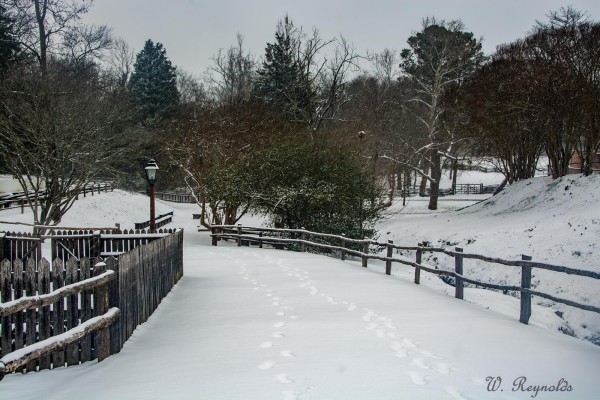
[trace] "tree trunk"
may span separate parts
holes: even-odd
[[[437,206],[439,193],[439,186],[441,175],[441,156],[435,148],[432,152],[432,172],[431,170],[433,180],[430,184],[430,199],[428,208],[431,210],[437,210]]]
[[[455,158],[455,160],[453,160],[452,171],[452,194],[456,194],[457,173],[458,166],[458,162]]]
[[[426,192],[427,180],[424,176],[421,176],[421,180],[419,190],[419,195],[420,197],[424,197],[426,196]],[[422,160],[424,174],[428,174],[429,172],[429,164],[424,160]]]

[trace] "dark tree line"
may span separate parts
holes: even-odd
[[[555,178],[568,174],[571,157],[576,153],[581,157],[581,172],[588,176],[592,171],[592,161],[600,149],[600,126],[598,118],[600,111],[600,23],[587,20],[583,14],[570,7],[551,14],[548,23],[538,23],[526,38],[499,47],[489,62],[474,75],[460,94],[463,110],[470,118],[466,128],[477,142],[480,153],[488,154],[497,158],[508,182],[534,177],[537,160],[544,153],[548,158],[551,175]]]
[[[69,0],[3,0],[0,4],[0,141],[3,170],[21,178],[24,190],[56,192],[54,200],[45,205],[32,202],[38,223],[59,222],[82,185],[97,178],[120,178],[124,187],[145,188],[142,172],[145,159],[155,158],[161,166],[164,186],[192,188],[203,211],[203,224],[234,223],[248,210],[268,214],[276,225],[322,229],[354,235],[366,234],[381,209],[392,204],[397,194],[416,186],[423,197],[429,189],[429,209],[436,209],[442,170],[450,167],[455,182],[458,164],[475,156],[495,158],[508,183],[534,176],[540,156],[547,155],[554,178],[567,174],[572,155],[580,154],[582,173],[589,174],[600,146],[599,25],[571,7],[551,14],[547,23],[538,23],[526,38],[500,46],[490,58],[483,55],[480,41],[460,22],[425,18],[421,30],[410,36],[403,51],[387,50],[361,58],[344,37],[323,38],[317,29],[306,31],[287,16],[277,24],[272,42],[267,43],[262,59],[245,51],[241,34],[228,50],[219,50],[202,80],[173,66],[162,44],[148,40],[137,54],[121,39],[113,38],[107,26],[86,26],[80,21],[93,2]]]

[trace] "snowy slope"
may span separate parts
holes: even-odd
[[[462,247],[464,251],[509,259],[520,259],[522,254],[533,256],[533,260],[591,270],[600,271],[600,263],[598,259],[600,231],[600,175],[585,177],[575,175],[555,180],[545,177],[536,178],[514,184],[500,194],[480,203],[459,211],[417,215],[414,208],[408,212],[393,213],[377,226],[382,233],[391,232],[389,237],[397,244],[415,244],[421,241],[428,241],[435,245],[451,248],[455,246]],[[577,277],[548,271],[534,270],[533,285],[537,290],[585,303],[600,305],[600,282],[587,278]],[[564,321],[547,322],[552,326],[600,344],[600,315],[560,305],[534,297],[534,301],[562,314]],[[465,274],[480,280],[512,285],[520,283],[520,269],[465,260]],[[427,262],[443,268],[452,268],[451,259],[428,257]]]

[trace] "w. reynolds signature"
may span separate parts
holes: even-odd
[[[511,390],[514,392],[531,392],[531,398],[537,397],[540,392],[571,392],[573,389],[566,379],[562,378],[555,384],[547,385],[528,384],[526,376],[521,376],[511,381]],[[489,392],[504,391],[503,387],[503,379],[499,376],[489,376],[486,378],[487,384],[487,391]]]

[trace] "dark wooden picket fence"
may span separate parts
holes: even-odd
[[[523,255],[521,260],[507,260],[476,254],[464,253],[462,248],[449,249],[430,246],[423,242],[415,246],[399,246],[390,241],[386,243],[370,239],[353,239],[337,235],[312,232],[301,229],[284,229],[245,227],[241,225],[220,225],[212,227],[212,243],[215,247],[220,239],[235,240],[238,246],[256,245],[262,248],[265,244],[276,248],[303,251],[318,249],[322,254],[337,255],[344,261],[348,254],[362,259],[362,266],[367,268],[369,259],[385,261],[385,273],[391,276],[392,264],[397,263],[409,266],[414,268],[414,283],[419,284],[422,271],[450,278],[455,288],[455,298],[464,299],[464,284],[468,283],[479,287],[507,292],[520,292],[521,309],[519,321],[527,325],[531,314],[531,296],[538,296],[559,303],[600,314],[600,306],[585,304],[538,291],[531,288],[532,269],[541,269],[600,280],[600,273],[563,266],[531,261],[531,257]],[[521,286],[502,285],[478,281],[464,275],[464,259],[473,259],[493,264],[517,267],[521,268]],[[453,270],[441,269],[424,264],[422,260],[424,253],[433,253],[444,254],[452,258]],[[414,252],[414,258],[410,258],[394,255],[394,251]],[[386,252],[386,256],[378,254],[383,248]]]
[[[41,245],[42,241],[41,238],[30,233],[7,232],[2,238],[0,235],[0,259],[7,259],[11,261],[18,259],[25,259],[32,258],[37,261],[41,259]]]
[[[17,259],[13,261],[5,260],[0,263],[0,380],[3,373],[18,371],[27,372],[77,364],[97,358],[100,360],[118,352],[137,326],[146,321],[173,286],[183,276],[183,230],[178,230],[136,247],[117,257],[100,258],[72,257],[64,261],[58,257],[51,263],[42,258],[36,262],[32,257],[24,261]],[[29,351],[28,346],[39,343]]]
[[[177,229],[160,229],[155,232],[143,229],[127,230],[122,230],[102,230],[98,231],[82,230],[54,230],[43,238],[51,239],[52,259],[58,258],[65,260],[71,257],[81,258],[82,257],[92,258],[99,257],[116,256],[129,251],[141,245],[146,244],[175,232]]]

